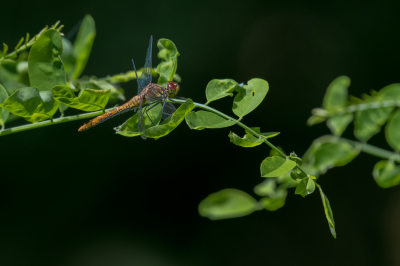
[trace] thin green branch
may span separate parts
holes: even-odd
[[[0,132],[0,136],[2,136],[15,133],[33,129],[52,125],[68,122],[95,117],[100,115],[104,113],[102,109],[101,111],[99,111],[88,113],[73,116],[63,117],[61,118],[53,119],[53,121],[49,120],[44,121],[25,125],[6,129]],[[107,112],[115,108],[110,108],[105,110],[105,112]]]
[[[397,162],[398,163],[400,163],[400,155],[394,152],[389,151],[373,146],[369,144],[356,141],[349,140],[344,138],[340,138],[340,139],[345,141],[360,148],[363,152],[373,155],[380,158],[387,159],[391,159]]]

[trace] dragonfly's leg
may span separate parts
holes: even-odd
[[[169,98],[167,99],[175,103],[175,101],[173,99]]]

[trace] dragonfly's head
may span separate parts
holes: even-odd
[[[178,83],[171,81],[169,81],[167,85],[167,89],[169,90],[169,97],[174,97],[179,92],[180,86],[179,87]]]

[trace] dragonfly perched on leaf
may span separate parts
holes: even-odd
[[[144,112],[149,119],[155,125],[148,112],[156,106],[161,105],[162,119],[165,119],[172,115],[176,110],[173,104],[168,101],[169,100],[175,102],[170,98],[175,96],[181,87],[175,82],[169,80],[166,87],[152,83],[152,44],[153,38],[151,35],[149,46],[147,52],[145,65],[139,78],[132,58],[132,61],[136,76],[138,85],[138,95],[135,96],[123,105],[116,108],[91,120],[87,123],[80,127],[78,131],[85,131],[111,118],[128,111],[138,108],[138,128],[143,139],[147,138],[146,130],[144,120]]]

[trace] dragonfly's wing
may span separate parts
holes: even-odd
[[[143,89],[144,88],[151,82],[152,78],[152,45],[153,37],[151,36],[149,45],[146,57],[146,61],[140,77],[138,80],[138,85],[140,82],[140,85],[138,87],[138,94],[140,94]]]
[[[143,139],[147,139],[146,129],[145,126],[143,114],[142,107],[142,101],[140,101],[138,112],[138,126],[140,134]]]
[[[162,113],[162,119],[165,119],[169,117],[167,116],[171,116],[176,110],[175,106],[169,102],[165,101],[163,105],[162,111],[163,115]]]
[[[138,84],[138,88],[139,94],[143,89],[143,87],[141,87],[141,82],[140,84],[136,69],[133,58],[132,61],[134,69],[136,75],[136,79]]]

